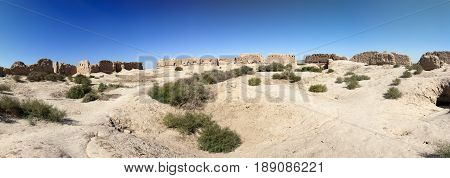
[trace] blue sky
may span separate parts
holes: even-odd
[[[141,0],[66,0],[0,0],[0,66],[8,67],[18,59],[30,65],[42,57],[77,65],[81,59],[88,59],[94,63],[103,59],[131,61],[138,61],[138,56],[173,57],[184,55],[200,57],[204,55],[233,55],[241,53],[260,53],[264,55],[271,53],[287,53],[296,54],[299,60],[305,55],[315,53],[334,53],[350,57],[357,53],[370,50],[391,51],[407,54],[416,62],[424,52],[438,50],[450,50],[450,3],[445,0],[381,0],[375,1],[353,0],[299,0],[295,1],[285,0],[272,1],[264,0],[249,0],[245,1],[231,0],[202,1],[198,0],[148,1]]]

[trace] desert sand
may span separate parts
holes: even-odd
[[[41,99],[68,113],[64,123],[54,123],[38,122],[33,126],[25,120],[10,118],[1,118],[10,122],[0,122],[0,157],[421,157],[425,154],[432,152],[437,144],[450,142],[450,117],[448,108],[436,107],[435,102],[445,86],[450,84],[450,67],[446,66],[404,79],[398,87],[404,96],[397,100],[388,100],[383,97],[391,82],[405,71],[404,67],[394,68],[390,65],[378,66],[367,66],[362,63],[346,61],[334,61],[329,66],[336,72],[330,73],[295,72],[303,78],[298,84],[270,79],[273,73],[267,72],[232,79],[224,82],[209,86],[216,95],[215,100],[208,102],[201,111],[210,115],[220,125],[236,131],[242,138],[242,145],[230,153],[213,154],[197,149],[196,135],[181,135],[176,131],[165,127],[162,123],[163,116],[169,112],[180,113],[185,110],[160,103],[147,95],[147,91],[155,82],[162,83],[190,76],[195,72],[210,70],[210,68],[193,68],[178,72],[171,68],[126,71],[109,75],[100,73],[94,74],[93,83],[121,83],[128,87],[105,92],[110,98],[106,101],[96,101],[88,103],[65,98],[64,93],[75,83],[69,82],[32,82],[17,83],[10,77],[0,78],[0,83],[5,83],[11,86],[12,91],[6,94],[21,98],[34,98]],[[370,76],[370,80],[360,82],[361,87],[354,90],[344,88],[345,84],[336,84],[335,79],[349,71]],[[315,84],[325,84],[329,90],[324,93],[310,93],[308,87]],[[246,80],[256,76],[261,77],[263,81],[261,86],[248,86]],[[229,66],[219,70],[227,70],[237,66]]]

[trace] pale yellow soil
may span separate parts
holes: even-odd
[[[94,74],[93,83],[121,83],[129,87],[106,92],[114,97],[107,101],[97,101],[89,103],[64,98],[64,93],[75,84],[68,82],[57,82],[15,83],[10,77],[0,78],[0,82],[11,85],[13,90],[10,95],[20,98],[36,98],[41,99],[68,112],[66,122],[62,124],[39,122],[34,127],[25,120],[13,119],[14,123],[0,122],[0,157],[419,157],[424,153],[431,153],[437,144],[450,141],[450,117],[448,109],[436,107],[434,103],[444,86],[450,82],[450,70],[440,69],[425,72],[403,80],[399,87],[404,96],[396,101],[382,98],[392,80],[400,76],[406,68],[394,68],[390,66],[367,66],[363,64],[346,61],[335,61],[329,66],[336,71],[330,74],[324,73],[296,73],[302,76],[302,81],[294,84],[270,79],[273,73],[257,73],[253,76],[244,76],[209,86],[216,95],[215,100],[208,103],[201,111],[208,114],[223,127],[229,127],[241,136],[243,144],[233,152],[224,154],[211,154],[197,149],[196,135],[184,136],[162,125],[162,117],[169,112],[183,112],[183,110],[151,99],[146,93],[155,82],[162,83],[189,76],[196,72],[211,70],[211,67],[186,68],[181,72],[174,72],[174,68],[140,71],[127,71],[116,74]],[[344,75],[348,71],[366,75],[372,78],[367,81],[360,81],[361,87],[351,91],[343,87],[346,85],[334,83],[337,77]],[[312,84],[325,84],[328,88],[327,93],[312,93],[307,90]],[[247,86],[247,80],[255,76],[263,78],[262,86]],[[220,70],[228,70],[239,66],[222,67]]]

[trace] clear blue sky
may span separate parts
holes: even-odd
[[[354,0],[319,0],[275,1],[251,0],[243,1],[233,0],[223,1],[219,0],[213,1],[178,1],[98,0],[7,0],[0,0],[0,66],[9,67],[16,59],[30,64],[43,57],[74,64],[83,59],[89,59],[92,63],[102,59],[136,61],[139,55],[149,55],[158,57],[187,55],[199,57],[205,55],[232,55],[242,53],[288,53],[297,54],[300,60],[305,54],[318,53],[335,53],[349,57],[357,53],[369,50],[392,51],[409,54],[415,62],[425,51],[450,50],[450,2],[416,13],[419,10],[444,2],[445,0],[383,0],[374,1]],[[339,40],[313,51],[307,51],[335,40]],[[345,39],[352,34],[358,34]],[[370,30],[360,33],[366,29]]]

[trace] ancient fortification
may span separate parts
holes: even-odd
[[[393,65],[397,64],[402,65],[411,65],[411,61],[409,57],[406,55],[399,54],[395,53],[390,53],[384,52],[382,53],[374,51],[368,51],[370,52],[365,52],[355,55],[350,59],[351,61],[365,63],[371,65],[382,65],[389,64]]]
[[[421,60],[420,58],[419,64],[427,71],[435,69],[440,68],[445,64],[450,64],[450,51],[440,51],[436,52],[428,52],[422,55]]]
[[[178,66],[204,65],[212,65],[217,66],[235,64],[239,65],[252,64],[268,64],[274,62],[285,64],[295,64],[296,62],[295,55],[281,54],[271,54],[266,57],[268,58],[264,58],[259,54],[242,54],[236,57],[224,58],[216,58],[212,57],[204,58],[195,58],[173,59],[163,59],[157,61],[157,68],[165,67]]]
[[[92,65],[91,66],[87,60],[81,61],[80,65],[77,67],[73,65],[58,62],[54,62],[49,59],[40,59],[37,63],[32,65],[28,66],[24,63],[20,61],[15,61],[9,69],[0,67],[0,77],[7,75],[27,75],[33,72],[37,72],[52,73],[64,75],[68,76],[77,74],[88,75],[92,73],[104,72],[105,73],[110,74],[114,72],[119,72],[123,70],[130,70],[134,69],[143,70],[143,64],[139,62],[113,62],[105,60],[102,61],[98,64]]]

